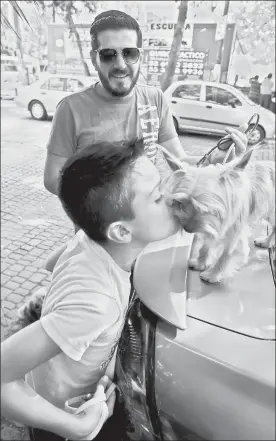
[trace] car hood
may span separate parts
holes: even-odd
[[[255,247],[252,239],[248,264],[237,272],[234,276],[228,283],[214,284],[209,284],[201,281],[197,272],[188,269],[187,282],[187,314],[191,317],[204,321],[223,328],[255,338],[269,340],[275,340],[275,289],[271,267],[270,266],[268,250]],[[259,226],[253,234],[253,238],[266,235],[266,228]]]
[[[181,329],[185,329],[185,312],[188,317],[206,322],[218,327],[254,338],[268,340],[275,340],[275,288],[267,250],[258,249],[252,244],[248,264],[234,275],[233,279],[227,283],[211,284],[201,281],[198,272],[187,269],[189,254],[189,240],[185,239],[186,243],[180,244],[176,253],[174,249],[174,243],[168,240],[160,245],[149,246],[137,259],[134,274],[134,285],[138,295],[148,308],[165,320]]]
[[[201,281],[198,273],[189,269],[187,277],[187,315],[191,317],[223,328],[255,338],[269,340],[275,340],[275,289],[267,250],[260,250],[252,248],[248,265],[238,272],[230,282],[222,284],[208,284]]]

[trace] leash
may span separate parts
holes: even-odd
[[[221,138],[217,144],[213,147],[200,159],[196,165],[199,167],[202,166],[207,160],[209,163],[209,158],[212,152],[217,149],[224,151],[228,150],[222,164],[226,163],[230,155],[235,147],[235,144],[232,139],[230,135],[226,135],[225,137]],[[247,135],[249,135],[258,127],[260,116],[256,113],[249,119],[248,123],[246,123],[242,125],[238,128],[238,130]],[[256,120],[253,124],[254,118],[256,118]]]

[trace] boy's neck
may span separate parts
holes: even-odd
[[[123,270],[127,272],[130,272],[133,264],[140,252],[145,248],[146,244],[142,245],[134,245],[133,243],[129,244],[118,244],[109,242],[105,244],[101,244],[103,247],[109,254],[118,266]]]

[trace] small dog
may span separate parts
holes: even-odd
[[[42,307],[46,292],[46,288],[43,287],[38,290],[22,305],[18,311],[17,315],[16,326],[18,330],[23,328],[31,324],[40,319],[41,315]]]
[[[246,151],[243,157],[224,165],[219,164],[201,168],[189,166],[186,171],[180,170],[174,172],[167,184],[166,198],[183,227],[187,232],[196,233],[189,263],[190,267],[201,272],[200,276],[202,280],[212,283],[220,282],[232,277],[237,270],[247,263],[250,249],[249,241],[254,223],[262,219],[266,220],[272,227],[271,233],[266,237],[255,240],[255,245],[265,248],[270,247],[275,241],[275,164],[271,161],[250,161],[253,149]]]

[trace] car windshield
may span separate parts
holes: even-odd
[[[249,98],[249,97],[242,92],[235,88],[233,88],[233,93],[238,97],[242,99],[252,106],[254,106],[257,104],[255,103],[250,99]]]

